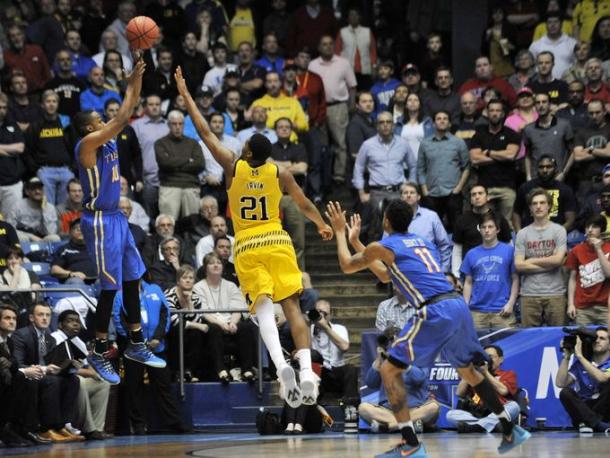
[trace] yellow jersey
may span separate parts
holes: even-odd
[[[279,206],[282,194],[279,178],[279,169],[277,165],[268,162],[258,167],[251,167],[245,160],[239,159],[234,166],[234,174],[231,185],[227,192],[230,211],[236,235],[241,231],[270,224],[277,224],[277,229],[281,229],[280,211]]]

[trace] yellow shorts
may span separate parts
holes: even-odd
[[[288,233],[281,229],[260,231],[257,227],[239,232],[236,236],[234,250],[235,269],[240,283],[240,287],[252,312],[255,302],[260,295],[269,295],[275,303],[302,291],[302,274],[297,264],[295,251]]]

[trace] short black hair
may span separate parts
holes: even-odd
[[[120,102],[118,99],[114,98],[109,98],[104,104],[104,111],[106,111],[109,105],[114,104],[118,104],[120,107]]]
[[[259,133],[255,133],[248,141],[249,147],[252,154],[253,159],[259,162],[265,162],[271,154],[271,150],[272,146],[270,141],[263,135]]]
[[[547,160],[551,161],[555,166],[556,164],[556,159],[550,155],[548,154],[544,154],[538,159],[537,164],[540,164],[543,160]]]
[[[394,231],[400,233],[406,233],[413,217],[413,212],[410,206],[405,202],[399,199],[391,199],[385,209],[385,215]]]
[[[493,348],[496,352],[499,357],[503,357],[503,351],[501,347],[491,344],[493,345],[487,345],[484,347],[484,351],[485,350],[489,348]]]
[[[231,241],[228,236],[224,235],[220,235],[214,239],[214,248],[216,248],[218,243],[220,240],[224,240],[228,241],[231,246]]]
[[[73,315],[77,317],[80,322],[80,315],[74,310],[72,310],[68,309],[61,312],[58,317],[58,324],[63,324],[65,320],[66,321],[68,317]]]
[[[505,106],[502,100],[498,99],[499,98],[496,98],[492,99],[487,103],[486,108],[489,109],[491,105],[498,104],[502,106],[502,110],[505,111]]]
[[[16,308],[12,305],[3,303],[0,303],[0,319],[1,319],[4,312],[7,311],[12,312],[17,316],[18,316],[18,312]]]
[[[85,129],[92,123],[92,116],[95,110],[86,110],[77,113],[74,117],[73,122],[75,128],[79,136],[82,137],[86,136],[89,132]]]
[[[442,109],[435,112],[434,112],[432,120],[435,121],[438,114],[446,114],[450,122],[451,120],[451,113],[448,111],[444,109]]]
[[[493,210],[490,210],[490,211],[482,215],[480,221],[479,226],[485,223],[485,222],[492,221],[495,225],[497,230],[500,230],[501,227],[499,218]]]
[[[597,214],[599,215],[594,215],[587,219],[585,223],[585,229],[588,227],[592,226],[599,227],[602,233],[606,232],[607,226],[607,222],[605,217],[601,215]]]

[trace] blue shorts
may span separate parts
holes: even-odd
[[[400,366],[407,367],[412,364],[422,367],[431,367],[439,353],[448,362],[454,367],[459,368],[467,367],[472,361],[485,357],[485,353],[478,340],[471,315],[467,305],[462,298],[449,298],[421,308],[416,313],[409,321],[394,341],[389,351],[390,360]]]
[[[89,253],[94,259],[102,290],[120,290],[123,281],[138,280],[143,276],[146,270],[128,226],[128,222],[124,215],[118,210],[114,211],[97,211],[93,212],[84,210],[81,219],[81,230]]]

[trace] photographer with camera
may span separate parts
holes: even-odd
[[[580,433],[604,432],[610,429],[610,347],[608,331],[606,327],[597,327],[595,339],[588,337],[585,329],[572,332],[577,334],[575,341],[569,335],[563,339],[561,345],[564,355],[556,376],[555,385],[562,389],[560,393],[560,401],[570,416],[574,425],[578,427]],[[568,363],[573,355],[575,360],[570,367]],[[592,348],[586,348],[592,344]]]
[[[321,394],[330,392],[338,393],[342,396],[345,407],[346,420],[355,420],[357,406],[360,402],[358,387],[358,372],[357,368],[345,362],[345,354],[349,348],[349,338],[347,328],[339,324],[331,323],[331,307],[329,302],[325,300],[318,300],[314,309],[307,314],[311,324],[312,339],[311,348],[322,354],[323,362],[320,390]]]
[[[360,417],[371,425],[371,432],[385,432],[398,430],[398,424],[392,411],[389,407],[388,400],[383,387],[380,372],[381,365],[387,358],[387,349],[392,343],[396,335],[400,332],[400,328],[394,327],[389,327],[377,338],[377,356],[365,377],[365,383],[369,389],[379,389],[378,403],[362,402],[358,408]],[[415,432],[419,433],[423,432],[424,426],[433,427],[439,414],[440,405],[430,394],[428,387],[429,368],[421,368],[412,364],[403,374],[403,378],[408,394],[408,402],[411,418],[414,424]]]
[[[483,402],[465,380],[461,380],[455,393],[460,399],[456,408],[449,411],[446,417],[447,421],[456,425],[459,433],[491,432],[502,426],[498,418]],[[501,402],[513,422],[516,422],[520,412],[520,407],[514,399],[518,391],[517,375],[514,371],[500,369],[503,362],[503,351],[498,345],[489,345],[484,348],[490,362],[485,361],[476,368],[490,383],[498,394]]]

